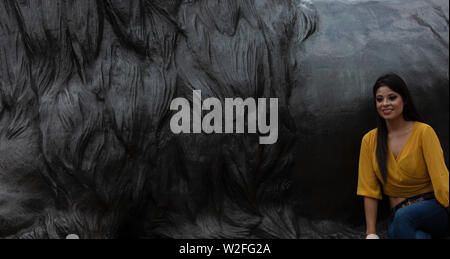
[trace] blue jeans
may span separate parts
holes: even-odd
[[[388,227],[388,236],[392,239],[420,239],[443,238],[449,238],[449,215],[446,209],[435,200],[437,199],[430,199],[415,203],[397,210],[392,219],[390,219]]]

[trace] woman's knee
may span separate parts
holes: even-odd
[[[394,239],[399,238],[415,238],[415,233],[416,231],[414,222],[411,216],[409,215],[408,210],[403,209],[399,209],[395,214],[389,225],[388,230],[389,239],[390,238]]]
[[[396,212],[393,219],[393,223],[396,225],[406,224],[411,225],[413,224],[413,219],[411,216],[410,209],[409,211],[407,207],[397,210]]]

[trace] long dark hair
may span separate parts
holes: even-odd
[[[374,102],[376,106],[376,93],[379,88],[383,86],[387,86],[393,91],[401,95],[404,102],[403,116],[406,121],[416,121],[423,122],[422,118],[417,111],[407,86],[405,82],[401,77],[394,73],[390,73],[382,76],[377,79],[373,87]],[[388,172],[387,167],[388,143],[388,132],[385,119],[380,116],[377,111],[377,126],[378,130],[377,137],[377,142],[376,155],[377,161],[382,177],[385,183],[387,180],[387,176]]]

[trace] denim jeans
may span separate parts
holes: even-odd
[[[390,219],[388,227],[388,236],[392,239],[420,239],[443,238],[449,238],[449,215],[446,209],[435,200],[437,199],[429,199],[412,204],[397,210],[392,219]]]

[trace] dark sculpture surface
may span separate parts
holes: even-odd
[[[371,103],[371,85],[380,74],[393,71],[402,75],[408,83],[423,115],[439,134],[447,160],[449,116],[448,93],[448,1],[409,1],[408,6],[397,0],[390,1],[210,0],[104,0],[24,0],[5,0],[0,3],[0,238],[63,238],[72,232],[83,238],[319,238],[358,236],[363,217],[361,202],[355,195],[360,140],[364,133],[376,125]],[[177,97],[192,99],[192,90],[201,90],[204,97],[279,98],[279,138],[275,145],[259,145],[257,134],[173,134],[169,128],[171,100]]]

